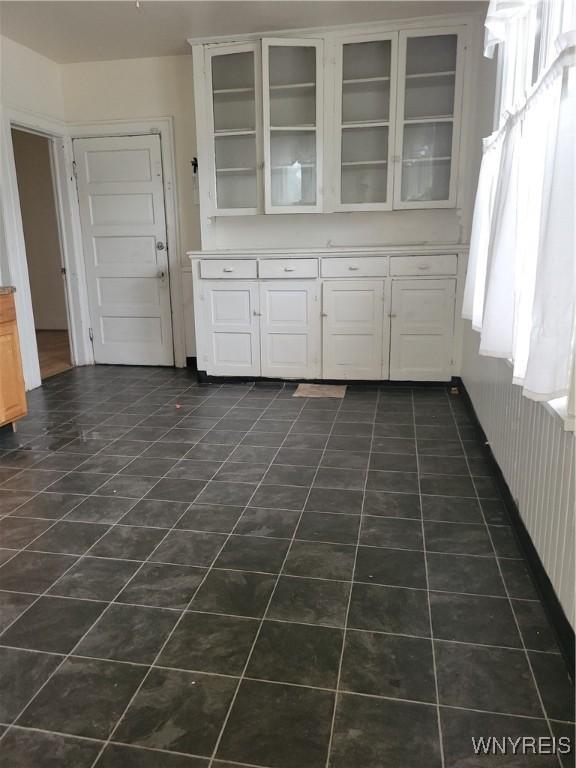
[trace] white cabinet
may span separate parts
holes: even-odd
[[[212,375],[233,376],[260,376],[260,333],[259,286],[257,281],[214,281],[202,280],[200,287],[200,299],[202,303],[204,336],[203,342],[204,354],[199,366]]]
[[[456,178],[459,141],[462,88],[463,29],[450,27],[438,30],[399,32],[399,78],[396,114],[396,155],[394,189],[394,208],[426,208],[454,207],[456,198]]]
[[[391,318],[390,333],[390,380],[414,380],[437,381],[449,380],[451,373],[456,279],[427,279],[392,280]]]
[[[260,282],[260,300],[261,368],[262,376],[290,378],[318,378],[320,374],[320,318],[319,285],[316,280],[305,281],[283,280],[264,280]]]
[[[209,158],[210,178],[210,215],[234,215],[255,213],[259,210],[261,195],[261,89],[259,44],[254,43],[208,46],[206,50],[206,66],[209,107],[206,111],[211,150]]]
[[[280,38],[262,40],[263,76],[264,166],[265,170],[265,213],[321,212],[322,208],[323,99],[323,44],[322,40]]]
[[[335,103],[336,151],[334,167],[337,210],[390,210],[392,206],[392,185],[393,181],[392,160],[394,148],[394,124],[390,122],[394,109],[396,90],[397,32],[386,35],[356,38],[336,43],[335,78],[336,82]]]
[[[375,380],[388,377],[388,313],[385,309],[385,292],[386,280],[335,280],[325,281],[323,285],[323,377],[330,379],[344,379]]]

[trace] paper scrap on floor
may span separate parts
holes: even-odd
[[[292,397],[323,398],[344,398],[346,391],[346,385],[329,385],[307,384],[299,384]]]

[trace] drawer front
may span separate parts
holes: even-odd
[[[215,279],[228,279],[251,278],[256,278],[257,274],[257,264],[256,260],[226,259],[217,259],[215,260],[202,260],[200,264],[200,274],[202,278]]]
[[[0,323],[12,322],[16,321],[16,314],[14,300],[12,294],[0,295]]]
[[[434,255],[432,256],[397,256],[391,257],[390,268],[390,275],[395,276],[441,275],[453,275],[457,274],[457,255]]]
[[[362,257],[328,258],[322,259],[322,277],[385,277],[388,273],[388,261],[387,257],[376,257]]]
[[[259,276],[262,278],[314,278],[318,276],[318,263],[317,259],[268,259],[259,261]]]

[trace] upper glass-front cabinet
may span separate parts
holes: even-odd
[[[208,49],[208,68],[211,100],[210,121],[213,148],[211,194],[214,212],[221,214],[257,213],[261,196],[260,117],[260,103],[259,50],[256,43],[245,44],[212,47]]]
[[[391,164],[394,146],[393,141],[394,130],[391,121],[396,91],[396,55],[397,35],[393,35],[356,39],[338,44],[336,59],[336,80],[335,105],[337,130],[335,173],[336,207],[341,210],[384,210],[392,208],[392,190],[393,174]]]
[[[399,39],[399,80],[396,116],[396,155],[394,187],[394,208],[450,207],[455,205],[456,191],[457,158],[459,142],[462,87],[461,44],[459,30],[452,28],[433,32],[401,32]]]
[[[322,162],[323,140],[322,124],[323,110],[323,41],[308,39],[266,39],[262,40],[265,197],[265,213],[317,212],[322,210]]]

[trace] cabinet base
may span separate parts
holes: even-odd
[[[395,387],[400,386],[421,387],[425,388],[450,385],[458,386],[460,379],[454,376],[444,381],[424,381],[394,380],[384,379],[380,380],[330,379],[323,378],[319,379],[295,378],[288,379],[256,376],[221,376],[209,374],[205,371],[197,370],[198,382],[203,383],[249,383],[253,382],[265,384],[287,384],[296,386],[303,383],[349,385],[371,387]]]

